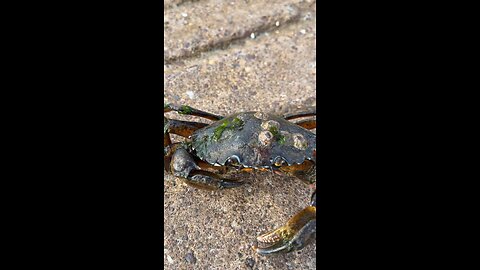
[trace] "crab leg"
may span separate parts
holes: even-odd
[[[183,115],[191,115],[200,117],[215,121],[217,121],[222,119],[225,117],[216,115],[196,109],[189,106],[185,106],[185,105],[181,106],[172,104],[164,104],[164,113],[166,112],[175,111]]]
[[[171,120],[165,117],[164,118],[164,165],[167,169],[170,165],[171,156],[172,156],[176,149],[180,144],[178,143],[172,144],[171,137],[170,139],[170,134],[174,134],[179,135],[185,137],[189,137],[194,131],[207,125],[203,123],[182,121],[176,120]]]
[[[175,134],[184,137],[188,138],[193,132],[208,125],[208,124],[197,122],[192,122],[168,119],[164,117],[164,132],[165,136],[168,133]]]
[[[284,173],[288,175],[293,176],[299,179],[305,183],[308,184],[314,184],[316,181],[316,166],[315,162],[316,156],[316,151],[314,151],[313,156],[313,160],[311,161],[308,160],[301,164],[297,164],[289,166],[280,167],[279,170]]]
[[[184,182],[196,188],[208,190],[213,190],[229,188],[234,188],[243,185],[243,182],[238,182],[227,179],[222,178],[218,175],[207,171],[195,170],[184,180]]]
[[[316,108],[309,111],[302,112],[290,114],[287,114],[283,116],[285,120],[290,120],[298,118],[305,117],[316,116]]]
[[[284,253],[302,249],[312,240],[316,232],[316,189],[312,195],[310,205],[295,215],[283,226],[271,232],[262,235],[257,238],[258,242],[264,247],[255,246],[254,249],[258,254],[265,255],[279,253]],[[289,175],[294,176],[307,183],[313,185],[316,181],[316,163],[315,165],[316,150],[313,154],[314,160],[308,160],[301,164],[281,167],[279,170]]]
[[[309,206],[299,212],[294,216],[283,226],[273,231],[257,237],[257,241],[262,245],[266,245],[266,247],[262,247],[254,246],[253,248],[258,254],[265,255],[280,253],[285,253],[302,249],[312,241],[316,233],[316,192],[314,192]]]
[[[306,119],[308,120],[304,120],[294,123],[300,126],[309,130],[317,128],[316,127],[316,119]]]

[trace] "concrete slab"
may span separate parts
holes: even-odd
[[[164,42],[164,72],[165,102],[187,105],[217,114],[225,115],[242,111],[258,111],[282,113],[300,111],[316,105],[316,12],[315,1],[284,0],[280,1],[222,1],[216,0],[194,1],[164,0]],[[295,179],[264,173],[245,176],[249,184],[232,190],[210,192],[191,188],[169,174],[165,176],[164,211],[165,252],[164,269],[315,269],[316,245],[312,245],[301,251],[272,257],[257,256],[251,248],[258,235],[281,225],[309,202],[311,191],[306,185]],[[168,113],[167,117],[208,122],[200,119]]]

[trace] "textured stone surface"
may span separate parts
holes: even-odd
[[[242,111],[259,111],[281,113],[300,111],[315,106],[316,60],[316,18],[315,1],[218,1],[192,1],[170,0],[164,2],[164,42],[164,72],[165,102],[187,105],[217,114],[225,115]],[[251,248],[257,235],[282,225],[294,214],[305,207],[309,200],[312,191],[300,180],[266,173],[245,176],[248,184],[232,190],[209,192],[192,188],[170,175],[165,175],[164,264],[165,269],[315,269],[316,245],[311,245],[301,251],[270,257],[257,256]],[[166,117],[208,122],[207,120],[168,113]],[[174,136],[175,141],[182,139]]]

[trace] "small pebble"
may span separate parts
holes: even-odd
[[[196,259],[193,253],[194,252],[190,252],[188,253],[187,253],[185,258],[188,263],[194,264],[196,263]]]
[[[192,91],[187,91],[186,93],[190,99],[194,99],[195,97],[195,93]]]
[[[253,268],[255,264],[255,260],[249,257],[246,259],[246,266],[253,269]]]
[[[255,39],[256,36],[255,33],[252,33],[250,37],[252,38],[250,39]]]
[[[174,262],[172,258],[168,255],[167,256],[167,261],[171,264],[175,263]]]

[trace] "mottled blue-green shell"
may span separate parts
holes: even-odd
[[[198,130],[193,133],[191,137],[192,141],[192,148],[195,152],[197,157],[211,164],[220,165],[225,165],[230,158],[235,158],[243,167],[264,168],[272,167],[277,159],[281,158],[289,165],[302,163],[306,160],[314,160],[313,154],[316,149],[316,135],[308,130],[301,127],[278,116],[270,114],[255,112],[244,112],[227,117],[213,124]]]

